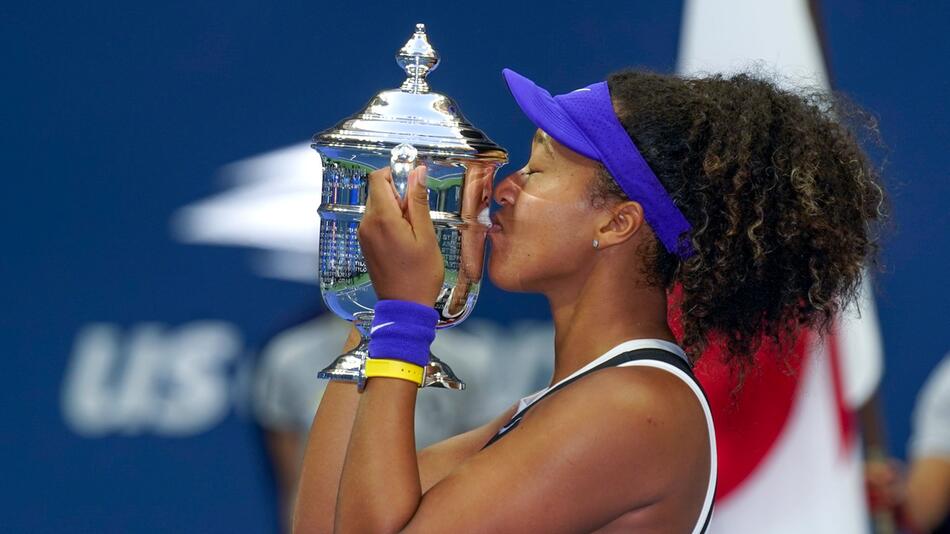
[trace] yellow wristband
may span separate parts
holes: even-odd
[[[413,382],[420,386],[423,382],[424,375],[424,371],[423,367],[410,363],[398,360],[367,358],[365,364],[365,378],[380,377],[397,378]]]

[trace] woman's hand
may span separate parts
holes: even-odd
[[[436,239],[435,230],[429,214],[428,193],[425,183],[427,174],[425,166],[418,166],[410,173],[405,201],[401,200],[393,183],[390,167],[386,167],[368,174],[369,192],[366,210],[358,229],[359,240],[378,299],[390,299],[410,301],[433,307],[442,285],[444,277],[444,263]]]

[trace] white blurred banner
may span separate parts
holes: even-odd
[[[172,217],[172,230],[175,237],[184,243],[239,246],[261,250],[252,265],[257,273],[265,276],[315,284],[319,233],[319,217],[317,211],[320,203],[322,170],[319,156],[306,142],[262,154],[229,164],[220,170],[228,189],[216,195],[181,208]]]

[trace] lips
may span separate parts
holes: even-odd
[[[503,231],[503,226],[499,219],[497,213],[491,215],[490,219],[491,221],[491,226],[488,231],[490,233],[495,233]]]

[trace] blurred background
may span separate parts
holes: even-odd
[[[3,430],[0,434],[0,530],[7,532],[278,532],[296,452],[292,441],[303,435],[320,389],[310,371],[333,359],[346,335],[340,321],[323,314],[312,254],[316,250],[319,161],[305,143],[313,133],[331,126],[404,78],[392,56],[422,21],[443,61],[429,79],[434,90],[454,97],[469,120],[510,151],[511,163],[498,173],[503,177],[526,161],[533,129],[510,98],[499,72],[512,67],[558,94],[601,79],[627,65],[667,72],[703,70],[685,60],[687,23],[707,20],[729,42],[729,20],[743,27],[792,28],[806,12],[828,79],[811,81],[843,92],[876,116],[886,150],[879,150],[894,219],[873,284],[882,372],[870,372],[880,408],[875,417],[889,456],[906,459],[913,407],[922,384],[950,348],[950,236],[950,198],[948,28],[950,8],[939,2],[834,1],[816,2],[505,2],[233,2],[95,3],[21,3],[0,8],[3,101],[0,127],[4,252],[0,261]],[[482,366],[436,351],[449,363],[469,372],[470,391],[425,391],[445,424],[419,440],[424,443],[480,422],[547,382],[551,342],[544,300],[534,296],[503,294],[486,282],[472,318],[451,334],[470,340]],[[499,381],[484,370],[504,354],[523,354],[515,377],[493,389],[477,385]],[[309,324],[300,336],[287,336],[295,327]]]

